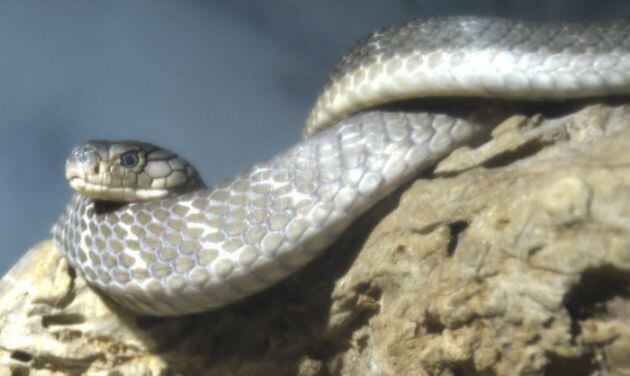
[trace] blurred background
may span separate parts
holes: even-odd
[[[301,126],[333,63],[353,42],[376,28],[418,17],[473,14],[536,20],[590,21],[630,16],[630,1],[624,0],[471,0],[451,1],[435,0],[273,1],[247,2],[230,0],[208,1],[118,0],[0,1],[0,276],[33,244],[48,237],[48,231],[71,195],[63,176],[63,162],[72,147],[89,139],[137,139],[155,143],[177,151],[196,165],[208,184],[223,179],[292,145],[299,139]]]

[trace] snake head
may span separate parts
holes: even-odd
[[[74,148],[66,161],[66,178],[73,189],[79,193],[96,200],[119,202],[129,202],[144,201],[168,197],[192,191],[205,186],[197,172],[191,164],[171,151],[147,143],[132,141],[108,141],[96,140]]]

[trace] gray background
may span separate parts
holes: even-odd
[[[538,20],[590,20],[623,17],[630,14],[630,1],[555,0],[527,1],[488,0],[344,1],[339,0],[242,2],[225,1],[0,1],[0,276],[32,245],[48,236],[48,230],[65,205],[71,193],[63,178],[63,162],[71,147],[93,138],[146,140],[178,151],[197,166],[209,184],[225,178],[288,147],[298,139],[303,120],[325,80],[326,73],[351,42],[376,28],[420,16],[479,14]]]

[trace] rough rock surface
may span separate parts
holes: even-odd
[[[79,374],[138,375],[198,374],[221,375],[367,375],[571,374],[575,375],[630,374],[630,106],[591,104],[572,114],[511,116],[493,131],[492,140],[479,147],[459,149],[434,169],[372,210],[321,258],[280,285],[235,305],[209,313],[177,318],[139,317],[116,306],[89,288],[68,266],[57,249],[47,240],[32,248],[0,282],[0,375],[35,375]]]

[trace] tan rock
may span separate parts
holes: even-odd
[[[590,105],[573,114],[509,118],[494,130],[492,140],[477,148],[462,148],[438,165],[433,175],[419,180],[373,209],[322,257],[280,285],[240,303],[213,312],[177,318],[140,317],[123,310],[91,290],[80,276],[75,276],[57,250],[47,241],[32,248],[0,282],[0,375],[113,374],[307,375],[542,374],[630,374],[630,106]]]

